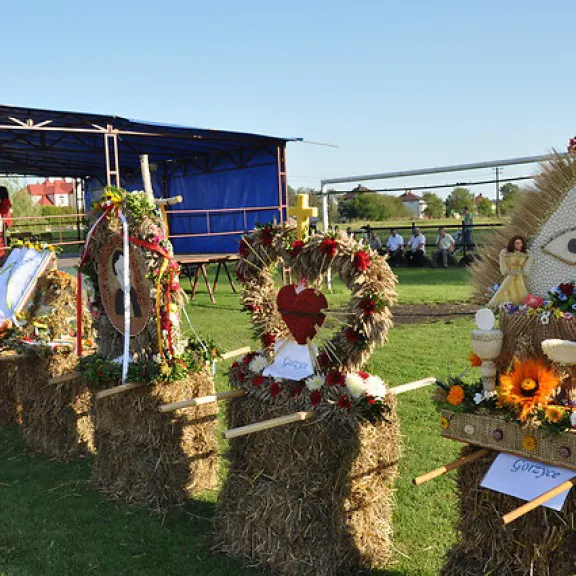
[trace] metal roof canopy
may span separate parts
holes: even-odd
[[[140,154],[148,154],[152,162],[160,163],[187,159],[205,164],[207,173],[211,163],[206,161],[209,157],[232,154],[245,149],[283,146],[288,141],[297,139],[273,137],[255,134],[193,128],[137,121],[115,116],[86,113],[58,111],[0,105],[0,174],[12,174],[45,177],[60,176],[82,178],[93,176],[101,176],[109,170],[110,139],[118,146],[123,171],[134,173],[140,171]],[[116,155],[116,170],[118,170],[118,149]]]

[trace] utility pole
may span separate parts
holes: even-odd
[[[495,172],[496,194],[496,215],[498,219],[501,217],[500,202],[500,185],[499,180],[501,167],[496,167],[494,168]]]

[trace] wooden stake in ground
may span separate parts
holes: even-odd
[[[490,449],[481,449],[466,456],[460,458],[450,463],[435,469],[423,475],[417,477],[412,480],[414,485],[419,485],[438,477],[452,470],[457,469],[465,465],[473,462],[485,456],[490,453]]]
[[[319,413],[312,411],[301,411],[288,415],[279,417],[236,428],[231,429],[223,433],[224,438],[229,439],[257,432],[262,431],[292,423],[302,421],[316,419]]]
[[[243,389],[236,389],[205,396],[194,398],[160,406],[159,409],[160,412],[172,412],[176,410],[188,407],[202,405],[227,399],[243,397],[247,394],[247,391]]]

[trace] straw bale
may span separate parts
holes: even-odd
[[[459,495],[460,517],[458,526],[459,538],[455,546],[448,552],[445,564],[441,572],[442,576],[483,576],[487,574],[502,576],[572,576],[576,571],[576,495],[570,491],[563,511],[559,513],[544,507],[540,507],[505,527],[500,517],[523,504],[522,500],[482,488],[478,485],[496,457],[494,453],[471,465],[462,467],[458,472],[457,481]],[[467,447],[462,450],[463,456],[478,449]]]
[[[5,351],[0,356],[0,425],[8,425],[20,422],[21,406],[21,401],[16,387],[16,383],[21,367],[25,365],[29,358],[14,351]]]
[[[92,394],[84,382],[80,379],[55,385],[49,384],[47,379],[70,372],[76,368],[77,358],[73,350],[61,349],[50,355],[31,353],[27,361],[21,365],[17,375],[16,388],[21,401],[21,430],[23,439],[28,446],[34,450],[62,460],[72,459],[93,453],[94,449],[92,420],[90,409]]]
[[[226,553],[245,558],[249,564],[265,565],[282,574],[313,574],[317,576],[349,575],[364,567],[382,566],[389,561],[391,550],[391,525],[392,485],[396,476],[399,453],[399,436],[394,399],[389,395],[390,409],[389,421],[375,424],[350,420],[347,424],[327,417],[308,423],[297,423],[237,438],[231,440],[228,455],[230,466],[228,477],[219,495],[216,519],[217,546]],[[249,396],[240,400],[231,401],[228,407],[228,426],[236,427],[286,414],[286,409]]]
[[[180,505],[188,498],[203,491],[214,487],[217,481],[217,443],[215,434],[217,407],[214,403],[168,413],[159,413],[158,406],[184,399],[214,393],[213,381],[207,369],[199,372],[190,374],[186,380],[146,386],[95,401],[94,413],[96,456],[94,462],[92,478],[95,485],[108,496],[128,502],[146,506],[159,512],[171,506]]]

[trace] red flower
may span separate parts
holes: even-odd
[[[248,353],[243,357],[242,361],[244,365],[248,365],[250,363],[254,356],[254,353]]]
[[[237,377],[240,382],[243,383],[245,382],[246,378],[245,374],[242,372],[238,372]]]
[[[246,258],[248,256],[249,252],[249,248],[247,240],[244,238],[240,241],[238,253],[242,258]]]
[[[327,386],[345,386],[345,375],[337,370],[330,370],[326,375],[325,381]]]
[[[354,343],[358,342],[361,338],[361,335],[355,330],[350,326],[349,326],[344,330],[344,334],[346,338],[349,342]]]
[[[372,405],[375,404],[375,398],[371,396],[367,396],[367,400],[368,404]]]
[[[358,371],[357,373],[362,379],[367,380],[370,376],[370,374],[364,371]]]
[[[341,395],[338,400],[338,406],[343,409],[350,409],[352,405],[351,401],[349,396],[345,395]]]
[[[371,298],[367,296],[360,300],[359,305],[360,310],[367,316],[371,316],[377,309],[378,306],[376,301]]]
[[[274,237],[274,233],[272,229],[269,227],[264,227],[261,231],[261,241],[263,245],[267,246],[271,244]]]
[[[571,283],[563,283],[559,285],[560,290],[568,297],[572,296],[574,293],[574,285]]]
[[[232,367],[233,369],[237,369],[239,366],[239,364],[236,360],[234,363],[233,361]]]
[[[264,383],[265,379],[262,375],[259,375],[252,378],[252,385],[258,388]]]
[[[302,250],[304,245],[304,241],[302,240],[297,240],[291,243],[290,255],[295,258]]]
[[[276,381],[271,385],[270,389],[270,393],[272,397],[275,397],[279,395],[281,391],[281,384]]]
[[[575,154],[576,152],[576,137],[572,137],[574,138],[570,138],[568,148],[568,152]]]
[[[335,257],[338,251],[338,245],[336,240],[329,237],[325,237],[321,243],[320,248],[321,253],[326,255],[332,258]]]
[[[482,364],[482,359],[476,354],[474,352],[470,352],[468,356],[469,363],[471,367],[480,367]]]
[[[530,307],[531,308],[537,308],[541,307],[544,303],[544,298],[530,294],[529,293],[524,300],[524,304]]]
[[[317,406],[322,400],[322,395],[320,391],[318,390],[314,390],[310,395],[310,402],[313,406]]]
[[[276,338],[274,334],[270,333],[265,333],[262,338],[263,346],[267,348],[275,344],[276,340]]]
[[[326,369],[330,364],[330,359],[328,355],[325,351],[323,351],[317,356],[317,360],[319,365],[322,370]]]
[[[371,258],[367,251],[362,250],[355,253],[353,259],[355,269],[363,272],[367,270],[370,266],[371,262]]]
[[[292,388],[290,395],[291,397],[295,397],[299,395],[303,390],[304,389],[304,385],[302,384],[298,384]]]

